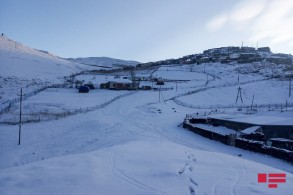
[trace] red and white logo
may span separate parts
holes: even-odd
[[[258,176],[258,183],[268,183],[268,188],[276,188],[279,186],[276,184],[281,183],[286,183],[286,174],[284,173],[268,173],[270,174],[263,173],[259,173]]]

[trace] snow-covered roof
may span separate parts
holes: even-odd
[[[116,78],[108,80],[111,82],[122,83],[132,83],[132,81],[128,79]]]
[[[259,126],[254,126],[247,128],[241,131],[241,132],[246,134],[250,134],[256,131],[260,128],[262,127]]]

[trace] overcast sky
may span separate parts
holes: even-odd
[[[287,0],[169,0],[0,0],[0,30],[8,37],[33,48],[49,51],[62,57],[96,57],[103,56],[143,62],[182,57],[189,54],[199,53],[206,49],[224,46],[240,46],[243,40],[244,46],[270,46],[273,52],[293,53],[293,0]]]

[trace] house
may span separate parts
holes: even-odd
[[[101,89],[109,89],[109,82],[105,83],[101,83],[100,86]]]
[[[156,84],[159,85],[164,85],[164,80],[162,78],[158,78],[160,79],[157,79]]]
[[[142,86],[141,89],[144,90],[151,90],[153,88],[150,86]]]
[[[100,84],[100,88],[104,89],[121,90],[135,90],[139,88],[139,83],[135,82],[132,81],[128,79],[115,78],[106,83],[102,83]]]
[[[259,52],[271,53],[271,51],[269,47],[261,47],[256,50]]]

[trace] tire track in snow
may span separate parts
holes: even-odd
[[[240,174],[237,168],[235,167],[238,167],[234,165],[230,166],[235,170],[233,171],[237,174],[236,181],[235,179],[231,186],[231,194],[236,195],[236,193],[235,188],[237,184],[238,184],[241,177],[246,174],[246,168],[242,165],[240,165],[241,169],[241,173]]]
[[[239,164],[240,165],[233,164],[228,167],[235,173],[235,178],[233,178],[233,181],[231,185],[230,186],[230,194],[233,195],[237,195],[236,188],[236,187],[240,180],[240,178],[246,174],[246,169],[243,165]],[[224,182],[225,182],[225,178],[223,178],[214,185],[213,184],[212,191],[212,195],[216,195],[221,195],[221,193],[219,194],[217,192],[217,190],[220,184]],[[224,159],[219,155],[217,155],[219,160],[220,158],[221,160],[224,164],[229,165],[230,162],[226,162],[228,161]],[[239,171],[239,166],[241,169],[240,173]]]
[[[145,184],[129,176],[122,170],[117,167],[116,162],[116,155],[115,153],[112,157],[112,171],[113,175],[127,183],[143,190],[154,193],[154,194],[167,195],[167,193],[160,191]]]

